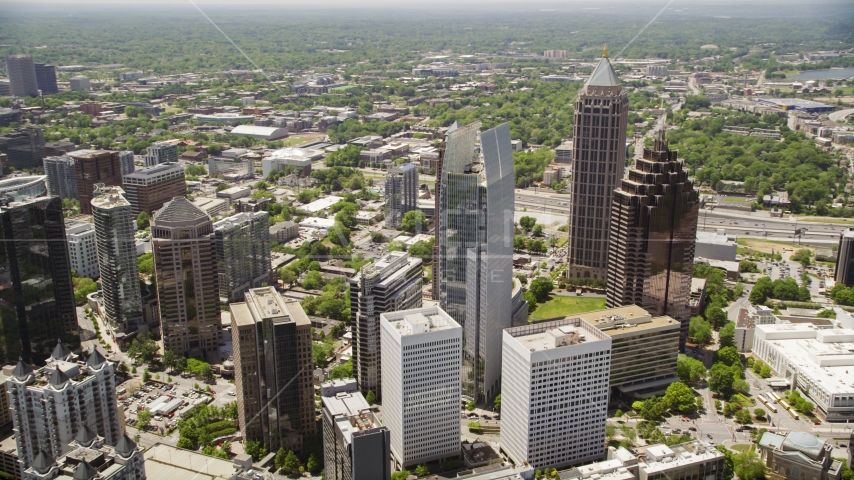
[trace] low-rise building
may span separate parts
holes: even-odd
[[[191,202],[196,206],[212,217],[226,214],[230,212],[229,200],[219,198],[197,197]]]
[[[242,198],[251,196],[251,188],[247,187],[239,186],[235,186],[216,192],[216,197],[226,199],[232,202],[236,200]]]
[[[284,243],[299,236],[299,227],[294,221],[283,221],[269,227],[270,240],[280,243]]]
[[[724,230],[719,229],[715,232],[706,232],[698,230],[696,234],[695,253],[695,257],[700,257],[712,260],[731,261],[735,261],[737,250],[736,237],[733,235],[727,235]]]
[[[248,158],[209,157],[208,162],[208,170],[210,175],[233,175],[239,178],[254,178],[254,168],[253,161]]]
[[[660,444],[647,447],[644,460],[638,463],[638,480],[677,479],[686,479],[701,478],[707,480],[729,480],[724,476],[725,460],[724,454],[720,452],[713,446],[701,440],[696,440],[673,446],[668,446]]]
[[[736,324],[734,338],[735,347],[739,352],[746,353],[751,351],[754,340],[754,331],[756,325],[765,325],[779,323],[777,319],[773,314],[772,310],[763,306],[758,306],[750,305],[746,308],[740,308]]]
[[[833,447],[823,440],[808,432],[791,431],[785,434],[765,432],[759,442],[760,456],[770,471],[768,478],[774,480],[797,479],[836,480],[841,478],[842,462],[831,458]]]

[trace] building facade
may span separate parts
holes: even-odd
[[[217,352],[221,336],[221,319],[219,298],[218,275],[212,222],[206,213],[196,207],[184,197],[176,197],[155,213],[151,223],[151,238],[156,280],[159,314],[161,322],[161,333],[165,350],[170,350],[179,355],[199,357]]]
[[[38,168],[43,166],[43,160],[45,156],[45,142],[42,129],[34,127],[26,127],[16,129],[9,133],[0,136],[0,153],[5,153],[7,156],[7,166],[14,167],[18,170]]]
[[[65,225],[69,256],[72,270],[76,271],[77,275],[82,278],[90,278],[97,279],[100,275],[98,261],[95,227],[93,223],[84,222],[75,220],[66,220]]]
[[[178,163],[178,153],[177,146],[171,143],[161,142],[156,142],[147,148],[147,152],[144,158],[146,167],[152,167],[166,162],[174,163]]]
[[[235,383],[237,392],[238,418],[246,438],[260,441],[272,451],[282,448],[300,452],[306,439],[313,437],[316,431],[313,374],[311,322],[297,301],[285,301],[273,287],[251,289],[245,296],[245,302],[231,304],[230,308],[234,357]]]
[[[588,323],[578,318],[565,319],[506,329],[503,333],[503,370],[501,446],[516,465],[526,463],[536,468],[558,468],[603,459],[605,452],[605,431],[609,393],[611,338]]]
[[[390,480],[391,475],[390,454],[390,434],[388,428],[382,425],[358,389],[354,378],[326,382],[321,385],[321,399],[323,407],[323,434],[325,479],[330,480]]]
[[[12,415],[21,472],[33,465],[40,452],[44,452],[56,459],[70,451],[69,445],[82,427],[86,426],[110,445],[117,445],[122,434],[116,396],[115,373],[113,366],[96,350],[84,361],[80,360],[60,341],[45,366],[39,369],[35,369],[20,359],[11,378],[7,379],[6,386],[12,406]]]
[[[179,163],[164,163],[149,167],[143,168],[124,175],[122,179],[122,186],[126,193],[126,197],[132,206],[133,215],[137,216],[143,211],[151,215],[174,197],[187,194],[184,169]]]
[[[124,191],[118,186],[109,187],[97,185],[95,191],[92,206],[97,244],[98,261],[101,278],[101,288],[106,320],[116,335],[135,331],[142,322],[142,304],[134,233],[135,229],[131,205],[124,197]]]
[[[103,150],[78,150],[68,154],[75,160],[75,168],[78,196],[80,204],[81,214],[91,214],[91,202],[96,184],[103,184],[107,186],[120,186],[122,182],[121,164],[119,152]]]
[[[3,319],[4,331],[2,346],[2,359],[4,363],[20,358],[29,363],[40,361],[49,355],[58,336],[73,349],[80,345],[70,263],[61,201],[58,197],[20,198],[0,208],[0,286],[0,315]],[[32,288],[37,284],[42,288]]]
[[[669,149],[662,129],[652,149],[646,148],[614,194],[611,207],[610,234],[608,257],[607,306],[638,305],[654,316],[667,315],[681,322],[680,349],[684,349],[688,334],[688,325],[691,314],[689,302],[691,287],[699,205],[699,196],[684,167],[684,162],[677,159],[677,152]]]
[[[74,159],[66,155],[61,156],[48,156],[43,159],[43,164],[47,187],[49,195],[56,196],[65,199],[72,199],[77,198],[77,185],[75,171]]]
[[[120,163],[120,169],[123,176],[134,172],[135,168],[135,162],[134,164],[135,156],[133,151],[119,151]]]
[[[397,229],[401,228],[403,216],[409,211],[418,209],[418,170],[414,164],[406,163],[389,169],[386,177],[385,188],[386,203],[385,208],[385,217],[386,223],[389,227]]]
[[[391,252],[375,262],[365,265],[357,275],[350,279],[350,314],[353,333],[353,369],[354,375],[363,394],[373,391],[377,397],[381,399],[381,372],[380,317],[382,313],[419,308],[422,304],[421,286],[422,282],[421,259],[411,258],[406,252]]]
[[[451,457],[458,457],[460,453],[460,419],[462,335],[462,329],[457,322],[439,307],[429,307],[381,314],[382,370],[382,384],[384,388],[383,423],[390,430],[390,448],[392,460],[398,468],[402,468]]]
[[[209,157],[208,162],[208,170],[210,175],[232,175],[241,178],[254,178],[254,161],[250,158]]]
[[[806,480],[810,479],[825,480],[837,480],[842,478],[842,462],[830,457],[834,447],[811,433],[796,431],[791,431],[785,434],[765,432],[759,442],[759,454],[769,471],[767,477],[772,480]]]
[[[298,224],[292,221],[283,221],[269,227],[270,242],[274,241],[278,243],[284,243],[292,239],[299,237],[299,228]]]
[[[65,480],[69,478],[76,480],[146,480],[143,453],[127,435],[123,434],[115,446],[105,445],[103,438],[96,435],[85,425],[78,432],[74,439],[69,445],[70,450],[58,459],[43,451],[39,453],[31,466],[23,472],[22,479],[27,480],[49,480],[60,479]]]
[[[841,232],[839,239],[835,271],[835,282],[849,287],[854,286],[854,227],[849,227]]]
[[[463,360],[463,394],[477,403],[485,403],[499,392],[501,371],[501,331],[512,324],[512,256],[514,197],[515,184],[509,126],[504,124],[480,134],[480,149],[476,148],[480,123],[476,122],[464,127],[453,126],[448,132],[443,152],[439,206],[436,212],[438,219],[438,290],[440,306],[463,327],[465,336]]]
[[[6,70],[9,77],[11,90],[10,91],[11,95],[20,97],[27,96],[39,96],[39,90],[34,63],[31,55],[25,54],[6,55]]]
[[[43,95],[48,95],[58,93],[58,89],[56,75],[56,71],[54,66],[40,63],[35,63],[34,66],[37,85]]]
[[[571,209],[569,232],[567,276],[571,278],[584,278],[606,280],[607,274],[610,224],[610,210],[613,194],[623,176],[626,157],[626,137],[628,113],[628,99],[608,58],[607,51],[580,92],[576,102],[570,189]]]
[[[242,300],[245,293],[250,289],[271,283],[273,276],[270,253],[269,226],[269,216],[266,211],[250,213],[240,213],[224,219],[213,224],[216,247],[216,259],[219,278],[219,294],[221,301],[233,302]]]

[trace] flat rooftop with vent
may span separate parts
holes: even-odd
[[[414,309],[401,312],[391,312],[383,313],[382,317],[389,322],[392,327],[402,336],[416,335],[452,329],[461,327],[446,313],[436,308],[424,308],[420,309]]]

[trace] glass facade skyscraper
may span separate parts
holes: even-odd
[[[441,308],[464,327],[462,381],[463,395],[479,403],[486,402],[500,390],[502,330],[511,326],[512,265],[514,194],[514,175],[509,126],[504,124],[480,134],[479,149],[477,144],[480,121],[463,127],[453,126],[447,133],[442,167],[438,219],[439,300]]]
[[[607,307],[636,304],[655,316],[667,315],[681,322],[680,335],[680,349],[684,349],[690,316],[689,302],[699,206],[699,197],[676,151],[669,150],[662,130],[652,149],[647,148],[614,194],[611,210],[611,225],[608,258]]]

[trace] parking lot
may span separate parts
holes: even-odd
[[[218,392],[213,389],[209,392],[183,388],[172,384],[155,381],[150,381],[144,385],[140,386],[136,392],[129,390],[129,386],[123,386],[124,392],[119,395],[119,403],[124,408],[126,424],[131,426],[135,425],[138,419],[138,412],[155,409],[153,418],[148,429],[149,432],[162,435],[170,428],[176,425],[182,414],[187,415],[195,405],[212,403],[216,397],[217,393],[236,399],[233,385],[224,392]]]

